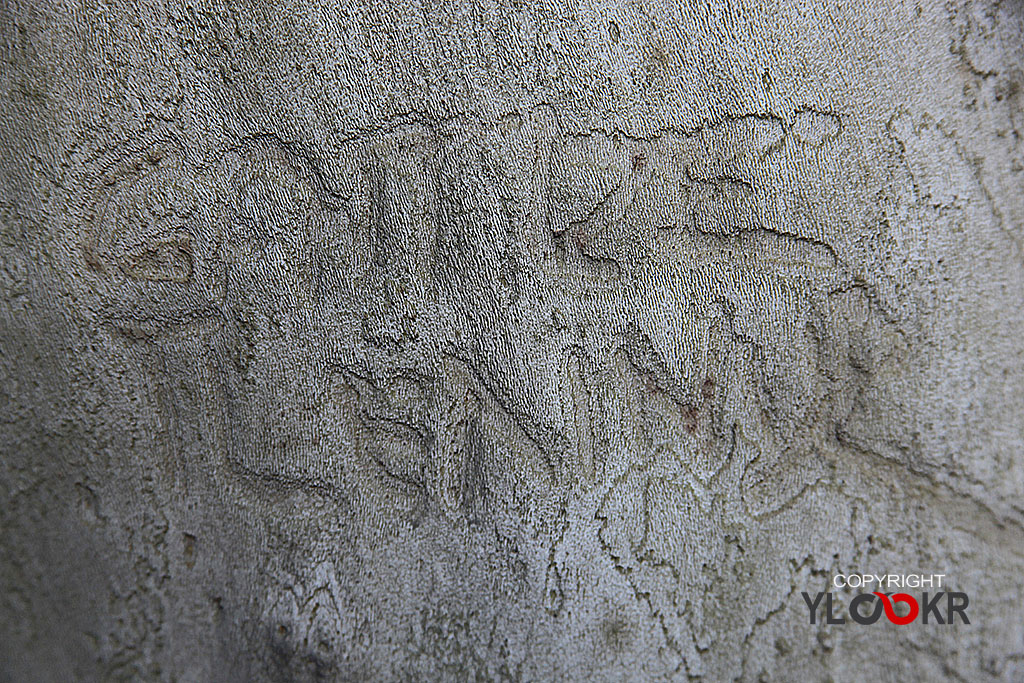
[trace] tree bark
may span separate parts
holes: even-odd
[[[6,1],[3,5],[0,378],[0,680],[686,680],[1024,679],[1024,155],[1024,7],[1019,3],[672,3],[260,3],[175,0],[145,5]],[[843,606],[859,591],[834,586],[837,574],[945,574],[948,590],[968,593],[970,624],[812,624],[802,594],[831,590]]]

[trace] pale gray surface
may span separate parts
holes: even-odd
[[[447,3],[239,5],[171,0],[146,7],[6,0],[2,5],[2,162],[0,274],[0,679],[39,680],[148,678],[173,680],[438,679],[711,679],[1024,679],[1024,141],[1024,10],[1021,3],[849,3],[845,10],[771,3],[757,9],[642,3]],[[800,591],[823,591],[834,572],[940,572],[971,596],[971,626],[810,626]]]

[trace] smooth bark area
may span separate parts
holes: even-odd
[[[1016,2],[756,4],[544,2],[260,3],[177,0],[148,4],[6,0],[0,8],[0,160],[0,680],[687,680],[979,680],[1024,678],[1024,91],[1024,5]],[[936,573],[970,596],[970,625],[811,624],[806,600],[845,573]],[[859,591],[834,589],[843,606]]]

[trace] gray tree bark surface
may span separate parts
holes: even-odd
[[[80,2],[6,0],[2,5],[0,265],[0,680],[935,680],[1024,679],[1024,92],[1024,8],[1020,2],[887,3],[473,2]],[[831,587],[835,575],[933,572],[970,597],[970,625],[812,624],[801,593],[831,590],[843,605],[856,593]]]

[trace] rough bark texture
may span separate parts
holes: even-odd
[[[0,679],[304,680],[309,679],[820,679],[1024,679],[1024,170],[1024,9],[1019,2],[712,5],[567,2],[259,3],[174,0],[144,6],[4,0],[2,21],[2,240],[0,244]],[[936,572],[971,596],[971,626],[811,625],[800,592],[825,590],[836,572]]]

